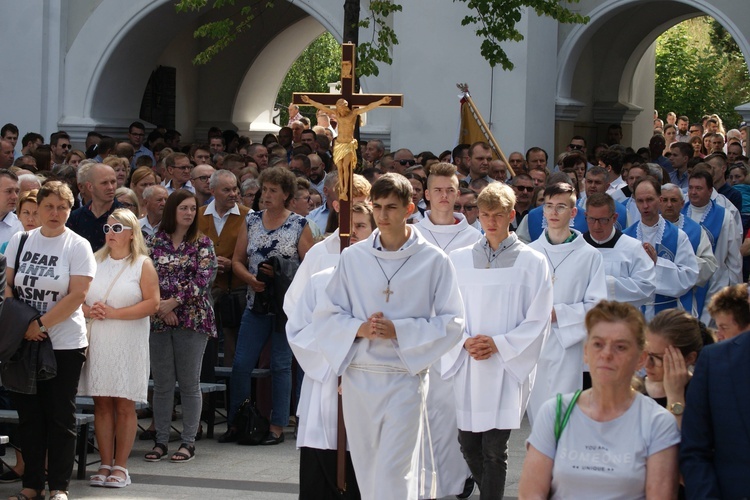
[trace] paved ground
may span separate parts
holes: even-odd
[[[150,447],[150,442],[136,440],[129,465],[134,484],[122,489],[107,489],[90,487],[87,481],[72,480],[70,490],[71,498],[168,499],[181,499],[218,498],[272,500],[289,500],[298,498],[298,456],[292,432],[288,429],[285,442],[281,445],[266,447],[249,447],[232,444],[220,444],[214,439],[203,439],[196,444],[196,459],[184,464],[175,464],[165,461],[158,463],[145,462],[142,457]],[[515,498],[524,454],[524,441],[529,432],[528,422],[524,421],[524,427],[511,435],[508,478],[505,498]],[[20,483],[0,484],[0,497],[7,497],[20,489]],[[216,438],[226,429],[225,424],[216,427]],[[180,442],[171,441],[170,450],[175,451]],[[10,450],[4,460],[14,462],[13,454]],[[88,460],[93,461],[98,457],[91,453]],[[89,473],[93,474],[95,465],[89,465]],[[477,491],[472,498],[480,497]]]

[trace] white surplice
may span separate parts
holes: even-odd
[[[593,245],[603,256],[607,288],[607,299],[615,301],[629,303],[637,307],[653,302],[653,297],[656,289],[655,282],[656,273],[654,263],[645,251],[639,241],[614,229],[612,237],[619,236],[613,247]]]
[[[337,450],[338,380],[326,359],[317,349],[316,337],[319,333],[315,328],[313,314],[318,298],[322,296],[333,272],[334,268],[330,267],[315,274],[310,278],[301,295],[295,302],[293,306],[285,299],[285,311],[288,317],[286,326],[287,336],[296,360],[305,372],[297,408],[298,423],[296,445],[298,449],[304,447],[325,450]],[[326,256],[319,261],[335,264],[339,256],[335,254]]]
[[[441,497],[458,494],[463,491],[465,482],[470,475],[470,471],[461,451],[456,435],[457,424],[455,416],[455,398],[452,384],[437,375],[441,372],[440,361],[431,368],[430,388],[427,399],[428,414],[432,431],[432,438],[438,474],[437,497]],[[456,213],[452,214],[457,223],[448,225],[436,225],[430,220],[431,211],[428,210],[422,220],[413,226],[418,229],[427,242],[437,246],[447,254],[454,250],[472,245],[482,238],[482,234],[468,223],[463,214]],[[425,490],[428,494],[430,490],[429,478]],[[424,466],[431,471],[432,465],[428,463]]]
[[[320,322],[317,343],[336,375],[342,375],[343,407],[352,458],[363,500],[397,499],[417,500],[420,486],[419,457],[421,443],[429,453],[429,442],[423,442],[423,413],[428,381],[428,368],[460,341],[464,314],[454,268],[445,254],[412,229],[407,243],[398,251],[385,251],[379,248],[379,229],[367,239],[345,250],[322,299],[314,314],[314,322]],[[374,314],[380,312],[394,323],[397,339],[375,339],[355,338],[359,327]],[[385,293],[389,278],[391,295]]]
[[[550,270],[556,278],[553,283],[554,301],[554,309],[557,321],[552,323],[552,331],[543,347],[539,362],[535,381],[528,407],[529,418],[532,423],[535,414],[544,402],[553,397],[558,393],[569,393],[582,388],[583,358],[583,343],[586,337],[585,314],[600,301],[607,298],[606,280],[603,259],[600,253],[586,242],[580,232],[571,229],[578,235],[572,242],[552,245],[544,234],[530,244],[530,247],[546,256],[550,262]]]
[[[314,245],[306,254],[284,298],[284,310],[288,318],[286,326],[287,337],[295,358],[305,373],[303,379],[296,413],[298,420],[296,447],[333,450],[337,449],[337,433],[338,381],[326,359],[319,351],[315,339],[317,332],[312,321],[313,313],[318,298],[322,296],[335,266],[339,259],[340,242],[338,228],[331,235]]]
[[[462,341],[442,358],[443,377],[453,381],[458,427],[462,431],[483,432],[493,429],[518,429],[525,411],[542,346],[549,333],[553,298],[551,278],[546,257],[518,240],[506,249],[492,263],[490,269],[477,268],[476,262],[484,260],[485,240],[469,247],[454,251],[450,256],[455,266],[466,313],[466,325]],[[479,361],[470,357],[463,345],[468,338],[479,334],[491,336],[499,350],[488,359]]]

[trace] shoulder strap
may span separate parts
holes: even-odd
[[[15,280],[15,276],[17,275],[20,264],[20,257],[25,244],[29,236],[29,232],[23,232],[23,233],[20,239],[15,259],[14,272],[14,282]],[[19,298],[13,282],[10,284],[14,298],[18,299]]]
[[[565,427],[566,427],[573,409],[575,407],[577,400],[582,392],[582,390],[577,390],[574,394],[563,416],[562,409],[562,394],[558,393],[556,401],[555,434],[556,443],[558,442]]]
[[[131,265],[127,262],[125,262],[125,263],[121,268],[110,284],[101,302],[106,303],[106,301],[113,287],[127,266]]]

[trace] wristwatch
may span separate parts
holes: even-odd
[[[673,415],[679,415],[683,414],[684,410],[684,406],[683,403],[677,402],[670,405],[669,410]]]
[[[47,328],[44,326],[41,320],[42,319],[37,318],[37,322],[40,330],[42,333],[47,334],[48,332]]]

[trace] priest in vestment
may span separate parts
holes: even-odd
[[[514,233],[509,233],[509,227],[515,216],[515,195],[511,187],[501,183],[493,183],[486,187],[478,196],[479,218],[485,234],[484,238],[470,246],[451,252],[450,257],[455,266],[466,313],[466,324],[462,341],[442,358],[443,377],[453,382],[459,439],[464,456],[478,485],[483,499],[503,499],[507,468],[508,440],[512,429],[519,429],[527,405],[543,343],[549,333],[553,299],[551,276],[545,256],[522,243]]]
[[[336,375],[342,375],[343,408],[352,459],[363,500],[398,499],[417,500],[428,473],[432,478],[433,492],[436,488],[436,471],[420,471],[420,451],[433,454],[426,408],[429,367],[460,341],[464,314],[454,268],[447,256],[405,223],[414,209],[411,184],[402,176],[388,172],[374,183],[371,192],[377,229],[368,239],[345,250],[313,318],[321,333],[315,341]]]
[[[665,309],[681,307],[680,298],[686,294],[691,294],[698,277],[698,265],[693,248],[685,232],[666,220],[659,214],[661,190],[661,183],[649,176],[634,183],[633,195],[642,219],[626,229],[624,233],[640,241],[644,249],[654,263],[656,272],[656,289],[653,303],[643,306],[645,318],[649,320],[656,314]]]
[[[321,334],[312,320],[315,308],[321,298],[339,259],[339,240],[336,232],[336,247],[326,243],[331,237],[315,245],[308,253],[304,262],[308,263],[304,275],[297,274],[285,297],[284,310],[288,317],[286,326],[287,338],[298,363],[305,373],[297,406],[298,428],[296,444],[300,452],[300,500],[320,500],[359,499],[360,495],[350,456],[347,452],[347,489],[343,495],[339,494],[336,481],[338,420],[338,380],[326,359],[317,348],[316,337]],[[351,245],[364,240],[371,234],[375,226],[370,205],[359,202],[352,205]],[[312,252],[314,260],[306,260]],[[357,180],[355,175],[355,192]]]
[[[608,300],[629,303],[639,307],[652,302],[655,291],[655,265],[643,248],[640,242],[622,233],[616,226],[620,214],[616,213],[615,202],[607,193],[595,193],[586,199],[586,216],[589,229],[583,236],[586,241],[600,252],[604,261]]]
[[[430,390],[428,394],[427,405],[436,462],[435,467],[438,472],[437,497],[461,494],[465,489],[468,493],[473,485],[465,485],[471,474],[462,454],[456,435],[455,399],[452,384],[439,378],[440,368],[440,361],[431,368]],[[446,255],[456,249],[472,245],[482,237],[481,232],[468,224],[466,219],[461,213],[454,213],[454,207],[459,195],[458,179],[456,175],[456,166],[448,163],[439,163],[431,165],[425,195],[430,204],[430,210],[426,211],[424,218],[414,226],[428,242],[438,246]],[[428,463],[425,468],[431,469],[432,465]],[[426,486],[425,491],[429,492],[430,488]]]
[[[542,350],[528,408],[529,418],[532,424],[535,414],[544,402],[559,393],[570,393],[582,388],[584,367],[583,356],[583,343],[586,337],[585,314],[601,300],[607,298],[606,282],[602,255],[587,243],[580,232],[570,229],[569,222],[577,213],[574,187],[567,183],[556,183],[545,188],[543,208],[548,227],[541,237],[529,245],[547,258],[552,274],[554,304],[551,316],[552,331]]]

